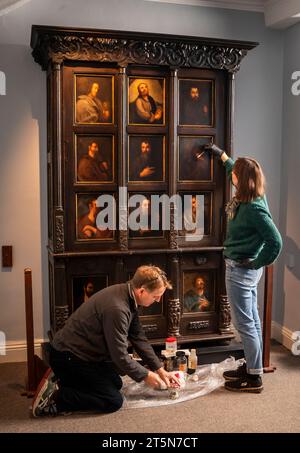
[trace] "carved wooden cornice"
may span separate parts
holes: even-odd
[[[74,60],[104,62],[114,63],[123,66],[131,64],[170,66],[176,68],[187,67],[221,69],[230,72],[237,72],[241,62],[247,51],[255,47],[258,43],[248,42],[210,39],[206,38],[184,37],[143,33],[73,29],[68,29],[57,27],[37,26],[33,25],[31,40],[32,53],[35,60],[46,71],[50,62],[60,63],[66,60]]]

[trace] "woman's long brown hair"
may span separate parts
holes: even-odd
[[[238,180],[235,195],[238,201],[246,203],[252,201],[258,197],[262,197],[265,193],[265,178],[263,172],[259,163],[255,159],[249,158],[238,158],[234,164],[233,171],[237,177]]]

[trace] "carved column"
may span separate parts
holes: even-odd
[[[65,323],[68,318],[70,313],[69,306],[61,303],[67,301],[66,276],[66,262],[63,260],[56,260],[54,264],[55,291],[54,294],[55,299],[54,310],[54,326],[55,332],[64,326]]]
[[[69,310],[68,306],[58,306],[60,307],[55,307],[55,330],[57,331],[61,329],[65,324],[69,316]]]
[[[222,295],[220,297],[220,301],[219,322],[219,329],[221,334],[223,334],[232,333],[231,326],[231,316],[230,305],[228,300],[228,296]]]
[[[180,334],[181,307],[179,296],[179,272],[180,274],[179,259],[176,255],[171,258],[171,280],[173,287],[172,293],[172,297],[168,301],[167,313],[168,319],[168,336],[179,336]]]
[[[170,135],[169,142],[169,148],[173,152],[169,152],[169,156],[170,162],[169,168],[172,169],[169,176],[170,184],[169,192],[171,197],[176,194],[177,177],[177,133],[178,113],[177,115],[178,107],[178,80],[177,76],[178,70],[176,69],[172,69],[170,82],[171,84],[170,111],[174,113],[170,119],[170,127],[169,131]],[[169,245],[171,249],[178,249],[178,232],[175,226],[176,224],[176,219],[178,214],[176,204],[175,206],[173,202],[170,207],[170,226]]]
[[[53,65],[54,91],[54,95],[55,103],[53,119],[54,138],[53,143],[53,154],[54,160],[53,164],[54,180],[54,237],[53,246],[56,253],[64,252],[65,248],[64,241],[65,241],[64,226],[64,220],[63,197],[62,195],[63,191],[62,183],[63,185],[63,171],[62,164],[63,160],[62,153],[62,103],[61,101],[62,97],[61,76],[61,62],[55,62]]]
[[[127,81],[126,67],[120,67],[118,77],[118,88],[121,98],[120,106],[118,114],[118,155],[120,161],[118,167],[118,184],[122,191],[119,190],[119,198],[118,202],[119,206],[119,248],[122,250],[128,250],[128,218],[127,197],[127,193],[125,193],[123,188],[127,188],[126,179],[126,171],[127,167],[126,162],[126,152],[127,134],[126,130],[127,118],[127,91],[126,87]]]

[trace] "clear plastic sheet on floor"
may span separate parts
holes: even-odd
[[[122,393],[124,397],[123,409],[153,407],[178,403],[200,397],[206,395],[220,387],[224,384],[224,380],[223,375],[224,371],[234,370],[244,363],[244,359],[235,360],[232,356],[222,362],[198,366],[195,373],[187,376],[184,388],[178,390],[178,396],[175,400],[171,398],[171,390],[158,390],[148,387],[144,382],[138,383],[132,380],[127,376],[123,378],[123,386]]]

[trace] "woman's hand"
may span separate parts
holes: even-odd
[[[219,158],[224,162],[229,158],[224,150],[223,150],[216,145],[212,143],[202,146],[204,150],[209,152]]]

